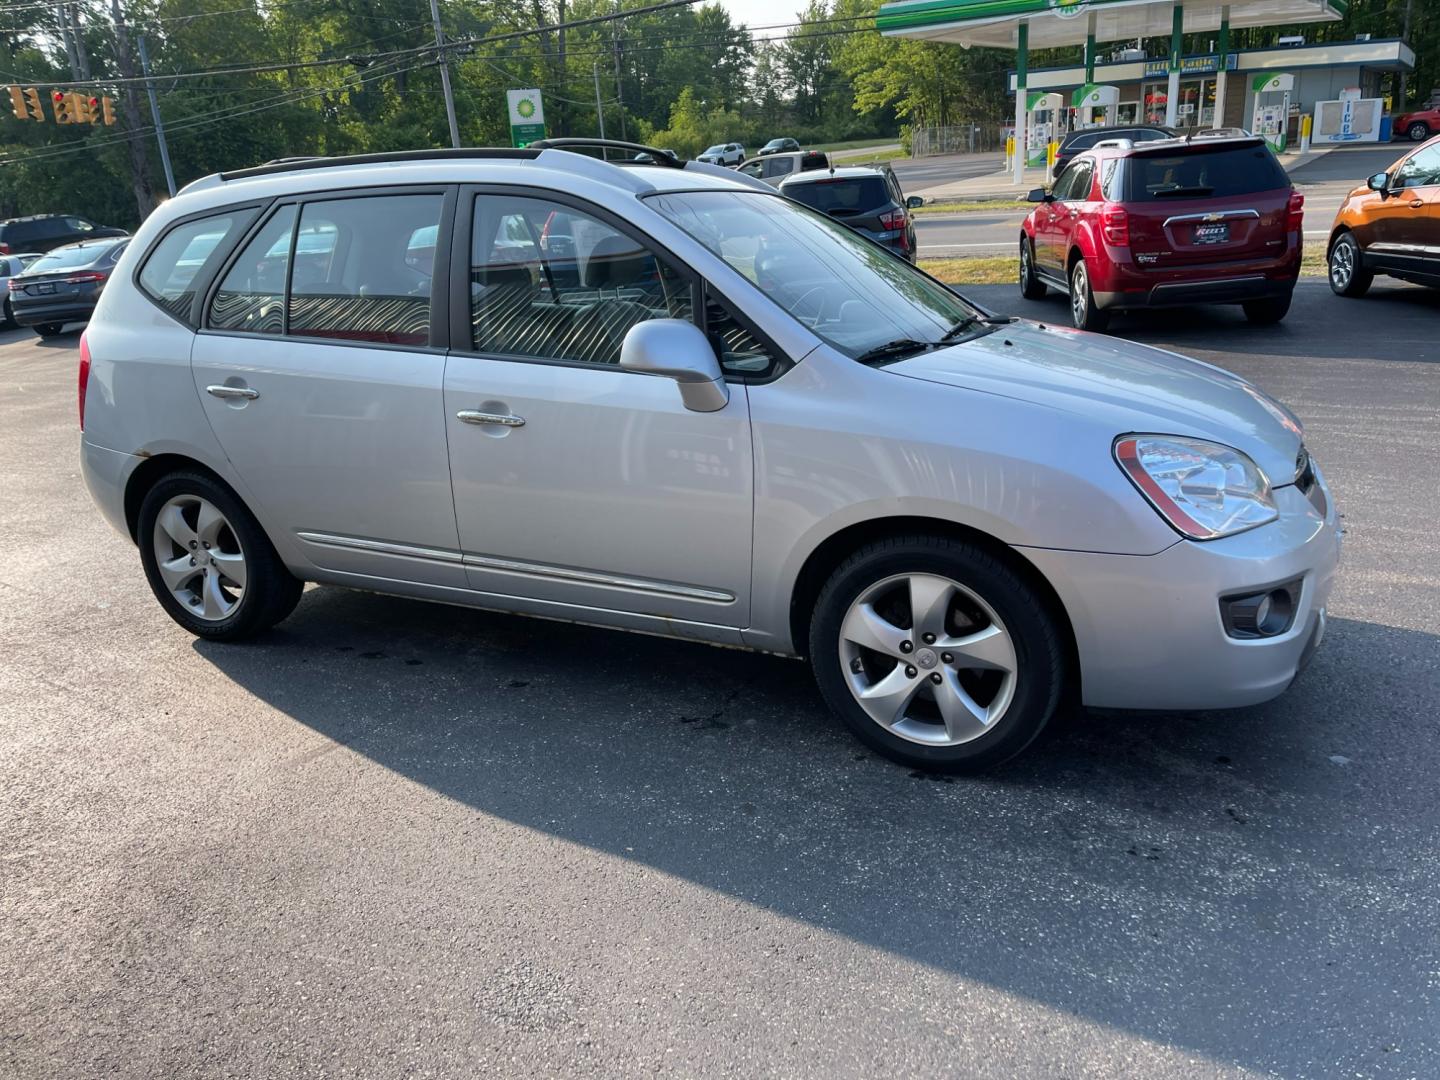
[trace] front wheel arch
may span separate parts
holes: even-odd
[[[857,522],[825,538],[807,557],[792,588],[790,608],[791,642],[797,655],[805,655],[810,637],[810,625],[820,593],[831,576],[851,555],[868,545],[884,539],[919,534],[934,535],[974,545],[1004,562],[1028,581],[1044,602],[1058,629],[1065,651],[1070,684],[1068,691],[1078,701],[1082,675],[1074,630],[1067,611],[1058,594],[1038,568],[1013,547],[978,529],[942,519],[917,516],[904,516]]]

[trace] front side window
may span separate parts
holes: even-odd
[[[1425,148],[1416,152],[1400,166],[1391,182],[1392,187],[1403,188],[1422,187],[1440,184],[1440,146]]]
[[[78,232],[85,232],[92,231],[94,227],[93,224],[81,218],[75,217],[71,217],[64,220],[71,230]]]
[[[709,191],[653,195],[646,201],[725,262],[822,339],[850,358],[870,360],[894,354],[903,341],[922,348],[947,340],[978,321],[981,314],[935,280],[840,223],[779,196],[755,192]]]
[[[585,363],[618,364],[622,341],[630,328],[640,322],[660,318],[693,319],[690,282],[642,244],[589,214],[548,200],[500,195],[479,195],[475,201],[470,278],[470,298],[474,348],[480,352]]]
[[[248,333],[279,334],[283,330],[285,293],[296,208],[292,205],[283,207],[273,215],[245,247],[222,281],[211,302],[208,323],[211,328]]]
[[[247,227],[254,210],[239,210],[184,223],[167,232],[147,257],[138,278],[141,289],[164,309],[182,320],[189,320],[196,282],[203,280],[217,259],[224,254],[223,241]]]
[[[439,193],[349,198],[304,204],[296,237],[288,307],[288,334],[361,342],[421,346],[429,343],[431,293],[435,245],[442,203]]]
[[[1057,201],[1086,201],[1090,192],[1093,164],[1088,160],[1074,162],[1062,175],[1055,185],[1054,195]]]

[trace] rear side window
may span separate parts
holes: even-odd
[[[1249,194],[1290,187],[1288,177],[1269,149],[1263,145],[1209,150],[1196,150],[1174,155],[1139,155],[1130,157],[1127,162],[1126,201],[1146,201],[1193,197],[1225,197]]]
[[[356,198],[305,204],[295,245],[287,334],[376,343],[418,346],[428,345],[436,237],[443,202],[439,193]]]
[[[879,175],[871,177],[825,179],[786,188],[785,194],[796,201],[820,211],[842,217],[862,215],[876,211],[891,201],[884,179]]]
[[[243,209],[187,222],[170,229],[150,251],[139,274],[138,281],[141,290],[165,310],[183,321],[189,320],[197,284],[205,279],[225,252],[225,242],[244,229],[253,217],[254,209]]]
[[[292,205],[282,207],[247,244],[221,283],[211,302],[208,323],[212,328],[249,333],[278,334],[283,330],[284,297],[296,208]]]

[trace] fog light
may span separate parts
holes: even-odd
[[[1300,597],[1302,580],[1295,580],[1263,591],[1222,598],[1220,602],[1222,621],[1229,636],[1242,639],[1270,638],[1283,634],[1291,628]]]

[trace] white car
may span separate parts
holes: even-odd
[[[737,143],[713,145],[695,159],[701,162],[733,167],[743,164],[747,158],[742,144]]]
[[[114,272],[79,348],[83,476],[102,513],[134,542],[158,604],[188,632],[213,641],[241,640],[289,616],[309,581],[806,657],[831,708],[871,748],[913,767],[962,771],[992,766],[1029,746],[1065,699],[1110,708],[1170,710],[1252,705],[1284,692],[1319,642],[1339,551],[1337,513],[1293,414],[1250,383],[1214,367],[1143,345],[990,314],[841,223],[732,170],[655,155],[657,164],[597,161],[563,138],[521,149],[434,151],[292,161],[200,179],[150,214]],[[583,651],[546,662],[583,665]]]

